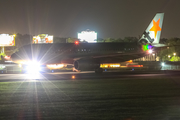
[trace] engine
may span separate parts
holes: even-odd
[[[98,61],[92,60],[78,60],[74,62],[74,65],[75,69],[82,71],[88,71],[95,70],[99,68],[100,68],[100,63]]]

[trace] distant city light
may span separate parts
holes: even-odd
[[[92,43],[97,42],[97,33],[94,31],[86,30],[88,31],[83,31],[80,33],[78,33],[78,39],[81,39],[79,40],[83,42],[84,41]]]

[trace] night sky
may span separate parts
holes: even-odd
[[[164,12],[165,14],[164,22],[162,30],[162,34],[161,38],[180,37],[180,0],[0,0],[0,33],[9,33],[7,34],[15,33],[28,34],[35,35],[43,33],[47,33],[59,37],[77,37],[77,33],[87,29],[94,30],[98,33],[98,38],[105,38],[109,37],[114,38],[122,38],[130,36],[135,37],[141,36],[141,35],[157,12]]]

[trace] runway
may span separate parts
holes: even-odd
[[[179,111],[180,90],[179,71],[128,71],[124,72],[105,72],[102,74],[98,75],[93,72],[58,72],[54,73],[32,74],[0,74],[0,119],[7,119],[11,120],[18,119],[32,119],[36,120],[41,119],[73,119],[71,120],[80,119],[90,119],[94,118],[105,119],[112,119],[112,115],[116,119],[129,120],[127,119],[135,120],[151,118],[153,120],[163,120],[170,117],[174,120],[176,119],[180,119]],[[76,76],[73,80],[72,76]]]
[[[168,76],[175,77],[179,77],[179,71],[153,71],[149,72],[145,71],[138,71],[114,72],[105,72],[101,74],[95,74],[94,71],[90,71],[86,72],[65,72],[47,73],[35,73],[17,74],[0,74],[0,82],[5,81],[19,81],[27,79],[34,79],[41,80],[45,79],[52,80],[61,80],[84,79],[102,79],[125,78],[138,78],[155,77],[164,77]],[[75,78],[72,78],[73,77]]]

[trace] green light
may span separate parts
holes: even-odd
[[[143,51],[147,51],[148,49],[148,45],[142,45],[142,47]]]
[[[146,45],[142,45],[143,52],[144,51],[146,51],[152,48],[152,46],[147,44]]]

